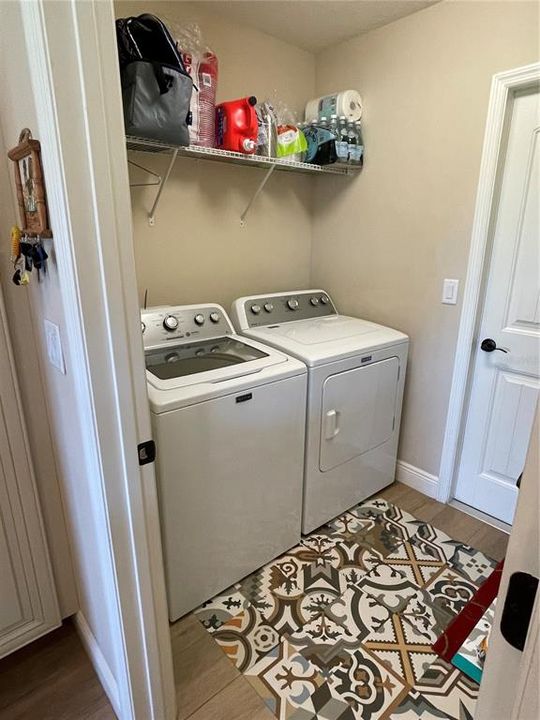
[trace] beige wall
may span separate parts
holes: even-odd
[[[10,229],[12,224],[18,221],[11,192],[10,178],[13,164],[5,159],[0,165],[0,231],[4,241],[0,245],[0,292],[4,297],[14,355],[16,359],[19,383],[35,476],[45,527],[61,615],[65,618],[78,610],[78,603],[70,545],[62,498],[56,454],[53,445],[53,439],[46,396],[45,373],[41,350],[40,327],[35,327],[32,306],[32,288],[16,287],[11,281],[13,270],[10,260]],[[11,143],[4,143],[2,135],[2,115],[0,111],[0,148],[4,150],[17,144],[17,136],[13,137]]]
[[[341,310],[399,328],[412,337],[400,448],[400,459],[438,476],[472,222],[491,78],[493,74],[538,60],[538,4],[531,2],[444,2],[317,55],[317,94],[348,87],[359,88],[365,101],[366,166],[360,177],[352,182],[319,178],[313,221],[312,283],[329,289]],[[456,307],[440,304],[442,282],[445,277],[461,279],[460,301]]]
[[[61,482],[57,454],[54,447],[46,387],[48,369],[44,365],[43,340],[40,314],[35,315],[34,308],[40,312],[44,302],[49,306],[48,295],[44,288],[50,284],[51,278],[46,278],[43,285],[34,284],[27,288],[16,287],[11,281],[13,270],[10,260],[10,229],[13,224],[19,224],[12,183],[13,163],[6,158],[7,150],[17,145],[19,133],[23,126],[35,127],[35,110],[30,92],[20,94],[20,83],[27,70],[24,56],[15,56],[7,50],[7,57],[0,52],[2,72],[0,79],[0,148],[2,152],[0,167],[0,289],[4,297],[12,344],[18,372],[18,378],[36,480],[49,548],[61,614],[65,617],[77,611],[79,607],[72,562],[72,557],[60,486]],[[16,3],[10,3],[0,8],[1,29],[17,27],[20,17]],[[49,317],[58,322],[58,313],[52,313]]]
[[[280,173],[274,175],[250,212],[245,227],[241,228],[239,217],[265,171],[180,159],[163,193],[154,228],[148,226],[147,215],[156,189],[132,189],[135,253],[141,302],[145,288],[149,288],[149,304],[218,301],[227,306],[239,295],[308,286],[310,281],[312,178]],[[194,4],[181,2],[116,2],[115,9],[117,17],[148,11],[157,14],[173,29],[175,25],[195,20],[199,23],[207,42],[217,54],[220,66],[218,100],[226,100],[253,94],[262,99],[276,94],[298,112],[302,112],[305,102],[314,93],[315,61],[312,55],[255,30],[235,25],[204,12]],[[139,153],[136,161],[161,172],[165,166],[164,160]],[[138,170],[131,175],[134,182],[145,178]]]

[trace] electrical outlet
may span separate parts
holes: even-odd
[[[64,360],[59,326],[45,318],[44,323],[48,361],[63,374],[66,374],[66,372]]]

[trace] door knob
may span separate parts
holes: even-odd
[[[496,350],[500,351],[504,353],[508,353],[507,350],[496,346],[496,341],[491,338],[485,338],[481,343],[481,350],[488,352],[492,352]]]
[[[511,646],[520,651],[524,650],[539,583],[539,579],[531,574],[518,571],[511,575],[508,583],[507,592],[500,621],[500,627],[501,633],[505,639]]]

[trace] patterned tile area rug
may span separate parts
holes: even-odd
[[[479,686],[433,652],[431,646],[490,574],[496,563],[471,547],[462,544],[383,499],[375,498],[363,503],[302,539],[302,543],[196,610],[197,617],[237,668],[242,672],[279,720],[381,720],[391,718],[406,720],[472,720]]]

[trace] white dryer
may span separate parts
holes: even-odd
[[[302,532],[308,533],[393,482],[394,478],[408,347],[408,337],[401,332],[363,320],[338,314],[330,297],[323,289],[242,297],[234,302],[231,315],[236,328],[244,335],[279,349],[303,361],[308,367],[307,423]]]
[[[300,541],[307,372],[303,363],[276,350],[237,335],[223,308],[214,304],[153,308],[141,312],[148,392],[154,436],[157,448],[157,476],[169,613],[172,622]]]

